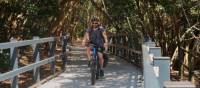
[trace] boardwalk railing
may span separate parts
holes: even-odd
[[[43,38],[39,39],[40,38],[35,38],[32,40],[17,41],[13,39],[12,38],[11,42],[4,43],[0,43],[0,48],[1,50],[6,49],[10,49],[10,53],[11,69],[13,70],[2,74],[0,74],[0,81],[5,81],[3,80],[11,79],[11,88],[18,88],[18,75],[25,72],[32,70],[33,70],[33,77],[34,81],[36,84],[40,82],[40,67],[43,65],[50,63],[51,65],[51,72],[53,76],[55,73],[55,65],[56,57],[59,55],[55,55],[56,42],[59,40],[60,40],[62,44],[62,51],[60,55],[61,55],[62,61],[62,67],[63,71],[65,69],[66,57],[66,50],[67,40],[66,36],[64,36],[60,38],[51,37],[47,38]],[[33,55],[34,63],[30,64],[26,66],[20,67],[18,65],[18,48],[24,46],[29,46],[31,45],[34,51]],[[48,49],[49,55],[49,57],[43,60],[40,60],[40,44],[42,44],[43,43],[49,43],[50,47],[49,51]]]
[[[155,47],[155,43],[153,42],[146,42],[142,45],[143,57],[143,66],[144,84],[144,88],[197,88],[191,82],[185,81],[177,81],[179,82],[170,81],[170,57],[162,57],[161,54],[161,48],[159,47]]]
[[[144,82],[144,88],[160,88],[160,84],[158,79],[154,71],[153,60],[153,56],[149,54],[149,47],[151,46],[155,46],[155,44],[151,43],[147,43],[142,45],[143,57],[143,68]]]
[[[114,35],[109,35],[109,41],[110,39],[109,48],[110,53],[111,53],[116,56],[121,57],[129,62],[134,63],[136,65],[140,67],[142,66],[142,62],[141,55],[142,57],[141,48],[140,49],[141,45],[135,43],[131,40],[135,40],[132,38],[134,37],[129,35],[123,34],[116,34]],[[138,45],[140,47],[135,46]],[[134,44],[135,44],[137,45],[134,46]]]

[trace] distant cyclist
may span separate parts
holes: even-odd
[[[91,44],[93,44],[97,46],[98,48],[98,54],[100,65],[100,76],[104,76],[104,72],[103,67],[104,63],[103,52],[109,52],[107,51],[108,49],[108,41],[107,36],[105,30],[105,29],[100,26],[99,18],[94,16],[93,18],[92,16],[90,23],[91,21],[91,26],[87,29],[86,30],[86,31],[83,42],[82,44],[85,45],[90,45],[85,43],[88,43],[85,41],[87,41]],[[89,61],[89,63],[90,65],[90,61],[91,57],[90,59],[91,53],[90,55],[91,51],[89,47],[87,49],[87,54]]]

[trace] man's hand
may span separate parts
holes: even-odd
[[[86,42],[82,42],[82,46],[85,46],[86,44]]]
[[[108,43],[104,43],[105,50],[107,53],[108,49]]]
[[[104,47],[108,47],[108,43],[104,43]]]

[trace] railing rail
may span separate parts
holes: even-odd
[[[0,49],[6,49],[11,48],[24,46],[36,44],[42,43],[55,41],[55,38],[53,37],[48,37],[50,38],[46,38],[31,40],[17,41],[13,42],[1,43],[0,44]]]
[[[18,69],[7,72],[0,75],[0,81],[2,81],[13,77],[17,75],[25,72],[33,69],[37,67],[39,67],[45,64],[49,63],[53,61],[55,61],[55,57],[53,56],[54,57],[47,58],[44,60],[40,61],[36,63],[30,64],[30,65],[19,68]]]
[[[54,37],[44,38],[38,39],[40,38],[35,38],[32,40],[16,41],[15,39],[11,39],[11,42],[4,43],[0,43],[0,49],[10,49],[11,53],[10,54],[11,67],[12,71],[7,72],[0,74],[0,81],[3,81],[11,78],[11,88],[18,88],[18,75],[25,72],[32,70],[33,70],[33,77],[34,81],[36,84],[40,82],[40,66],[51,63],[51,71],[53,76],[55,73],[55,65],[56,57],[60,57],[61,54],[62,62],[62,70],[66,69],[65,68],[66,60],[66,53],[67,37],[65,36],[61,36],[63,37]],[[33,55],[34,63],[30,64],[26,66],[20,67],[18,65],[18,48],[24,46],[30,46],[28,45],[32,45],[32,47],[34,51]],[[49,57],[44,59],[45,60],[40,60],[40,44],[42,44],[43,43],[48,43],[50,44]],[[60,55],[55,55],[56,41],[57,43],[59,39],[60,40],[62,44],[62,51]]]

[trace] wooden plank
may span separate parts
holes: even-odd
[[[58,71],[60,72],[55,73],[55,75],[52,75],[44,79],[43,79],[38,83],[31,85],[33,86],[27,87],[30,88],[39,88],[37,87],[42,85],[40,84],[45,84],[43,83],[47,82],[52,79],[61,74],[63,71]]]
[[[168,81],[164,82],[164,88],[196,88],[195,85],[188,81]]]
[[[72,57],[70,60],[73,60],[69,66],[68,64],[68,69],[64,72],[51,80],[36,88],[143,88],[143,80],[141,69],[127,62],[121,58],[115,57],[116,56],[112,56],[110,57],[109,58],[109,62],[108,66],[104,69],[104,78],[102,78],[95,83],[95,85],[91,85],[90,76],[90,70],[86,64],[85,62],[87,62],[87,57],[81,58]]]

